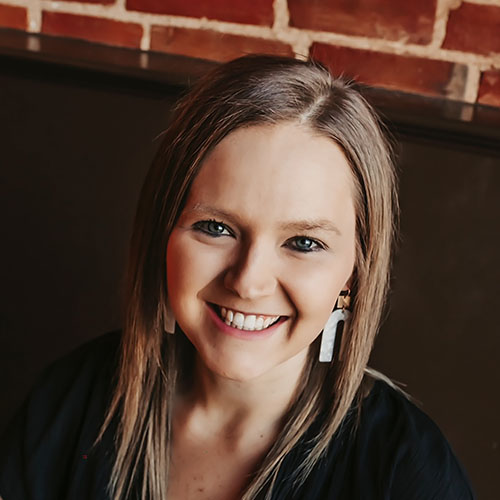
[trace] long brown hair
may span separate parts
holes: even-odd
[[[182,333],[167,336],[162,328],[167,296],[165,253],[169,236],[183,208],[191,185],[208,153],[225,137],[236,129],[253,125],[292,122],[300,123],[336,142],[342,149],[350,165],[355,185],[355,203],[357,236],[355,269],[352,287],[352,319],[345,335],[342,359],[329,364],[317,364],[315,342],[311,348],[296,397],[289,408],[280,435],[249,483],[242,497],[247,500],[262,495],[268,498],[282,461],[321,412],[326,415],[309,453],[294,478],[299,483],[304,480],[322,455],[357,397],[380,320],[387,291],[396,206],[395,179],[390,150],[376,115],[352,82],[332,77],[326,69],[316,63],[271,56],[247,56],[220,66],[200,80],[179,102],[142,189],[131,245],[125,317],[117,385],[100,435],[116,415],[119,421],[116,443],[116,455],[110,485],[112,496],[117,500],[129,497],[133,482],[142,477],[139,494],[144,498],[166,499],[169,472],[172,402],[188,348]]]

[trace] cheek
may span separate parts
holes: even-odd
[[[166,255],[168,292],[173,301],[187,301],[197,298],[199,293],[222,273],[225,260],[221,252],[216,252],[208,246],[197,241],[182,231],[174,230],[169,239]]]
[[[317,266],[311,266],[307,269],[297,270],[289,275],[293,282],[289,281],[287,288],[291,299],[297,309],[298,319],[306,321],[309,326],[318,332],[322,329],[333,309],[340,291],[344,288],[352,273],[354,262],[354,257],[349,255],[343,261]]]
[[[169,239],[167,246],[166,256],[167,278],[167,292],[171,306],[173,310],[175,318],[182,330],[186,332],[191,330],[190,324],[198,319],[200,312],[197,297],[201,289],[205,286],[204,267],[199,254],[197,255],[189,241],[182,232],[177,232],[174,230]]]
[[[195,296],[202,285],[200,280],[203,280],[203,266],[199,259],[195,258],[194,253],[183,237],[174,231],[169,240],[167,247],[166,258],[168,295],[177,318],[185,310],[189,310],[190,306],[190,301],[185,299]]]

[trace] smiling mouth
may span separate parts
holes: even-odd
[[[241,312],[222,307],[212,303],[209,303],[210,307],[214,310],[221,320],[227,325],[240,330],[251,331],[262,331],[278,323],[285,316],[270,316],[254,314],[245,314]]]

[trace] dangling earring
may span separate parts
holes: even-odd
[[[163,324],[165,332],[170,334],[174,334],[175,330],[176,322],[173,311],[171,307],[170,300],[167,298],[166,304],[164,309],[163,318]]]
[[[350,304],[350,290],[342,290],[338,298],[336,305],[327,322],[323,330],[320,348],[319,361],[322,362],[331,362],[333,358],[336,337],[341,322],[343,325],[339,341],[339,345],[341,345],[343,334],[350,316],[350,312],[348,308]],[[340,355],[341,350],[339,347],[338,351]]]

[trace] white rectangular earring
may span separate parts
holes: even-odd
[[[344,333],[350,316],[350,312],[347,308],[350,302],[349,291],[346,291],[338,297],[336,307],[331,314],[323,330],[322,335],[320,348],[319,361],[322,362],[330,362],[332,361],[335,348],[335,342],[337,334],[342,324],[342,333]],[[341,349],[338,350],[340,354]]]

